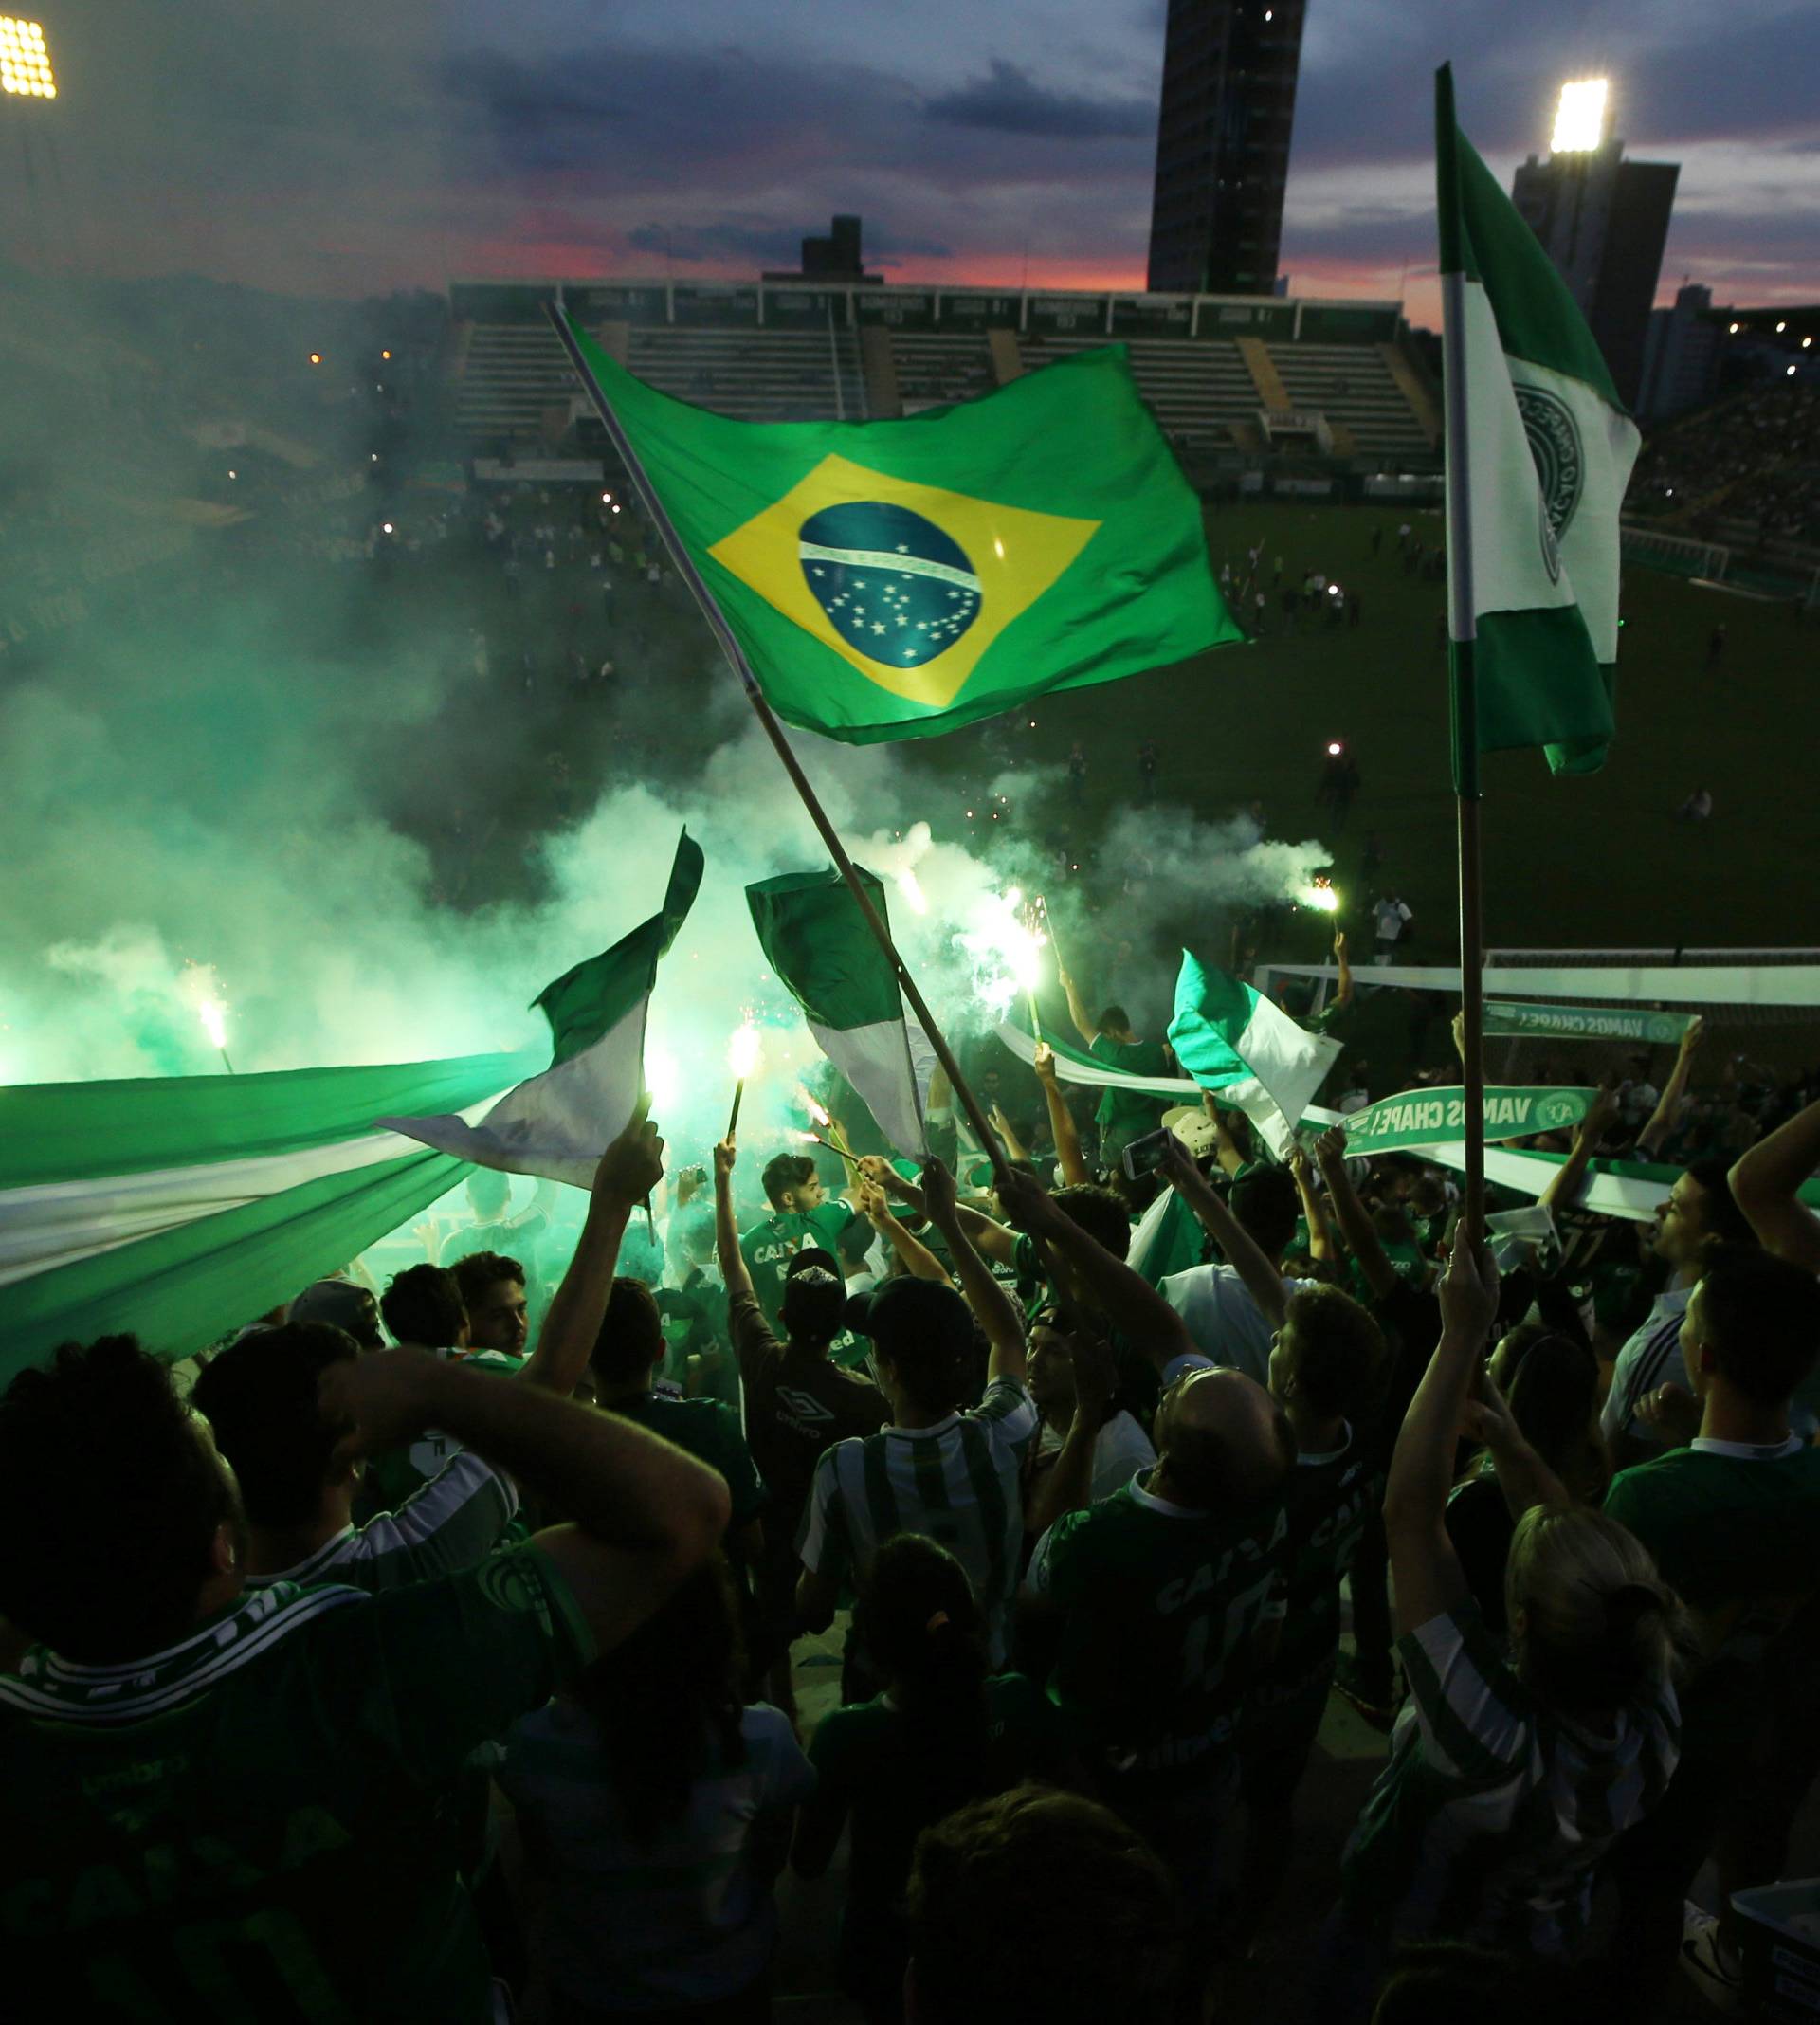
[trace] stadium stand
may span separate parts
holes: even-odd
[[[1072,352],[1116,340],[1128,344],[1138,387],[1184,455],[1315,454],[1360,468],[1433,467],[1438,417],[1420,368],[1400,347],[1395,305],[1196,297],[986,294],[894,287],[659,283],[564,284],[566,302],[594,331],[624,327],[626,363],[647,381],[688,401],[743,419],[862,418],[904,413],[970,398]],[[455,326],[448,357],[459,425],[472,440],[549,441],[580,414],[575,385],[540,313],[558,284],[456,283],[451,290]]]

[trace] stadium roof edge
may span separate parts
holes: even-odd
[[[1006,296],[1104,301],[1108,296],[1136,301],[1289,305],[1309,308],[1402,312],[1403,304],[1398,299],[1222,294],[1110,288],[1079,289],[933,282],[871,283],[813,277],[792,277],[783,281],[753,278],[702,277],[611,276],[569,276],[529,277],[454,276],[448,280],[447,288],[542,289],[547,288],[663,288],[673,284],[694,290],[718,287],[764,289],[767,293],[797,288],[821,293],[862,293],[869,295]]]

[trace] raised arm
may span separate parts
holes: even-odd
[[[1355,978],[1349,963],[1347,938],[1343,930],[1334,936],[1333,950],[1338,971],[1336,994],[1333,1010],[1344,1010],[1352,1005],[1355,994]]]
[[[940,1262],[892,1213],[882,1190],[863,1181],[860,1194],[860,1210],[874,1229],[893,1248],[910,1276],[946,1283],[950,1276]]]
[[[430,1425],[446,1430],[573,1521],[539,1533],[534,1542],[555,1562],[601,1650],[617,1645],[646,1620],[718,1548],[731,1511],[727,1486],[719,1472],[617,1414],[596,1411],[507,1377],[443,1363],[425,1352],[401,1348],[386,1356],[344,1360],[329,1366],[318,1384],[324,1417],[352,1428],[336,1451],[339,1462],[403,1445]]]
[[[1815,1102],[1744,1153],[1730,1171],[1729,1183],[1736,1201],[1767,1250],[1808,1270],[1820,1273],[1820,1219],[1799,1200],[1799,1191],[1820,1167],[1820,1101]]]
[[[1326,1207],[1316,1182],[1312,1164],[1304,1147],[1298,1142],[1291,1147],[1289,1165],[1298,1189],[1303,1214],[1310,1231],[1310,1255],[1320,1265],[1333,1268],[1338,1266],[1338,1248],[1326,1213]]]
[[[731,1138],[713,1148],[717,1257],[729,1300],[755,1295],[749,1268],[739,1247],[732,1195],[732,1177],[737,1158],[737,1141]]]
[[[1287,1307],[1282,1278],[1269,1259],[1194,1165],[1184,1147],[1173,1138],[1157,1170],[1173,1186],[1239,1275],[1272,1328],[1281,1326]]]
[[[621,1136],[609,1146],[598,1164],[580,1240],[542,1323],[536,1350],[520,1375],[523,1379],[567,1397],[584,1375],[604,1320],[624,1231],[633,1211],[662,1177],[664,1143],[647,1119],[649,1097],[646,1094]]]
[[[1056,1074],[1053,1049],[1046,1043],[1038,1043],[1033,1066],[1043,1089],[1063,1184],[1071,1186],[1087,1184],[1092,1178],[1081,1144],[1078,1130]]]
[[[1076,1400],[1073,1418],[1054,1463],[1037,1478],[1027,1504],[1026,1531],[1039,1540],[1064,1513],[1091,1505],[1094,1459],[1098,1436],[1109,1418],[1117,1384],[1116,1367],[1107,1344],[1083,1334],[1070,1339]]]
[[[1071,1018],[1083,1043],[1089,1047],[1099,1034],[1099,1027],[1088,1015],[1070,974],[1058,965],[1058,978],[1064,990]]]
[[[1072,1267],[1079,1281],[1109,1323],[1160,1370],[1177,1357],[1195,1349],[1185,1324],[1169,1303],[1123,1260],[1117,1259],[1063,1212],[1040,1182],[1019,1169],[1000,1182],[1000,1201],[1018,1228],[1043,1239]]]
[[[986,1256],[1010,1265],[1014,1260],[1016,1233],[996,1220],[964,1205],[957,1208],[962,1226],[974,1247]],[[878,1156],[867,1156],[861,1160],[861,1170],[866,1180],[919,1216],[927,1214],[923,1191],[901,1177],[889,1161]]]
[[[1552,1211],[1572,1206],[1579,1197],[1588,1167],[1620,1106],[1616,1090],[1601,1087],[1576,1131],[1574,1144],[1567,1158],[1539,1197],[1541,1206]]]
[[[1203,1109],[1214,1127],[1216,1164],[1228,1176],[1236,1176],[1246,1164],[1244,1156],[1231,1130],[1228,1116],[1216,1103],[1211,1092],[1203,1092]]]
[[[931,1158],[923,1164],[924,1197],[930,1220],[946,1242],[965,1297],[988,1338],[990,1348],[988,1382],[1004,1377],[1024,1381],[1027,1368],[1027,1348],[1023,1318],[1004,1286],[995,1279],[966,1233],[956,1210],[954,1177],[938,1159]]]
[[[1472,1248],[1462,1231],[1437,1288],[1443,1320],[1442,1336],[1407,1412],[1393,1452],[1383,1508],[1400,1630],[1407,1633],[1461,1603],[1471,1592],[1446,1526],[1445,1514],[1462,1422],[1498,1303],[1498,1275],[1488,1247]]]
[[[1373,1294],[1382,1299],[1395,1289],[1398,1276],[1371,1220],[1356,1192],[1346,1169],[1346,1140],[1343,1130],[1336,1126],[1323,1133],[1317,1143],[1316,1156],[1343,1236]]]
[[[1696,1014],[1683,1033],[1674,1067],[1664,1087],[1654,1111],[1638,1137],[1635,1149],[1640,1157],[1652,1158],[1671,1130],[1684,1100],[1691,1071],[1703,1031],[1703,1019]]]
[[[1028,1152],[1018,1137],[1014,1127],[1003,1109],[1002,1105],[994,1104],[990,1115],[990,1121],[1002,1140],[1007,1158],[1015,1161],[1028,1161]]]

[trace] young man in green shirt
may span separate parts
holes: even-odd
[[[1683,1760],[1662,1808],[1612,1853],[1623,1902],[1614,1952],[1634,1964],[1638,1999],[1659,1992],[1679,1943],[1688,1973],[1715,1998],[1736,1999],[1742,1977],[1732,1938],[1731,1891],[1775,1876],[1736,1874],[1721,1861],[1721,1916],[1684,1920],[1684,1900],[1716,1835],[1727,1819],[1761,1844],[1765,1821],[1793,1814],[1812,1775],[1812,1697],[1818,1691],[1811,1635],[1820,1573],[1820,1450],[1789,1431],[1790,1400],[1812,1371],[1820,1342],[1820,1285],[1809,1271],[1753,1246],[1715,1246],[1705,1253],[1682,1323],[1681,1350],[1691,1398],[1670,1381],[1637,1401],[1652,1432],[1686,1443],[1614,1477],[1604,1505],[1651,1551],[1662,1574],[1697,1615],[1702,1659],[1683,1690]],[[1767,1743],[1773,1792],[1754,1768]]]
[[[0,1849],[0,1890],[15,1987],[61,1990],[65,2010],[84,2017],[433,2017],[480,2025],[493,2015],[486,1961],[436,1809],[468,1755],[644,1623],[717,1549],[727,1513],[726,1490],[711,1470],[623,1420],[412,1350],[335,1361],[320,1382],[322,1413],[346,1430],[342,1453],[400,1443],[433,1420],[573,1520],[466,1572],[375,1595],[349,1586],[246,1588],[246,1534],[232,1473],[162,1367],[127,1337],[61,1350],[48,1370],[25,1372],[0,1399],[0,1523],[14,1547],[0,1557],[0,1613],[38,1643],[0,1683],[0,1767],[12,1832]]]
[[[1156,1078],[1171,1074],[1171,1054],[1164,1042],[1139,1040],[1122,1005],[1108,1005],[1096,1019],[1088,1014],[1071,976],[1059,969],[1071,1017],[1088,1051],[1110,1067],[1133,1075]],[[1117,1168],[1128,1142],[1156,1129],[1169,1100],[1139,1095],[1108,1087],[1103,1091],[1094,1119],[1101,1131],[1100,1160],[1102,1168]]]
[[[810,1158],[781,1153],[767,1163],[760,1177],[772,1213],[739,1236],[739,1249],[766,1323],[774,1330],[780,1323],[784,1282],[791,1258],[807,1246],[838,1253],[840,1241],[855,1213],[845,1202],[830,1200]]]

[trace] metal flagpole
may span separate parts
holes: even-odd
[[[744,652],[651,483],[627,433],[586,361],[563,313],[554,302],[545,304],[546,314],[624,464],[631,483],[681,576],[688,585],[756,716],[868,926],[890,963],[904,996],[923,1031],[993,1169],[1000,1177],[1010,1172],[1002,1147],[882,918],[788,741],[782,726],[760,689]]]
[[[1484,1227],[1483,1049],[1483,956],[1480,772],[1474,660],[1476,631],[1470,498],[1465,313],[1465,292],[1450,65],[1442,65],[1436,79],[1436,126],[1442,295],[1446,516],[1449,589],[1450,709],[1457,826],[1463,1027],[1462,1031],[1465,1218],[1470,1235],[1482,1238]]]

